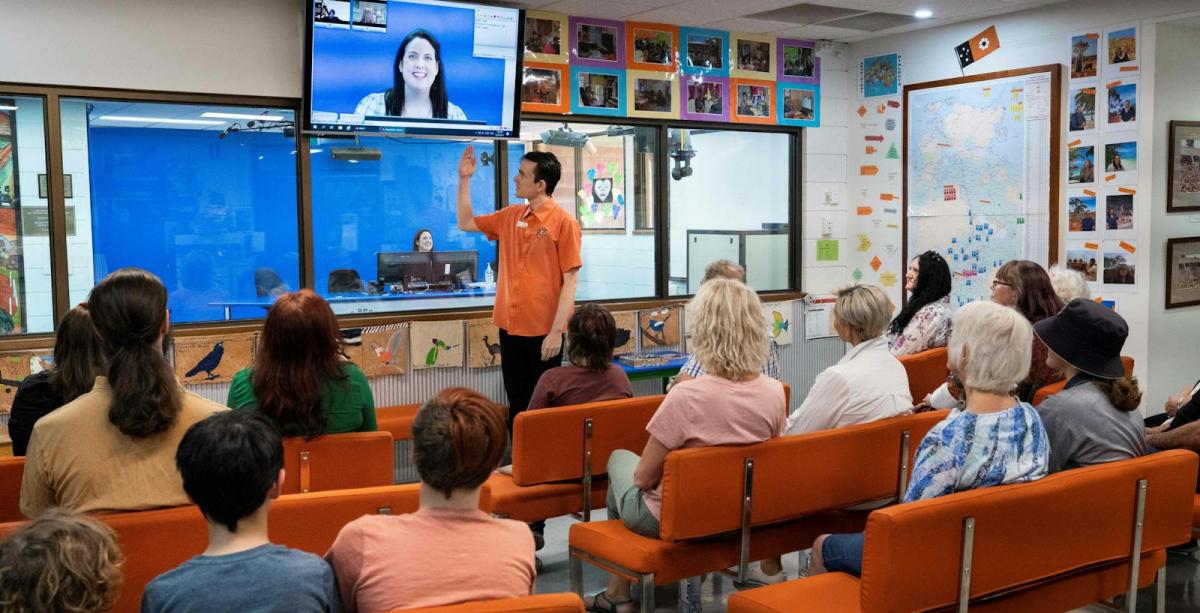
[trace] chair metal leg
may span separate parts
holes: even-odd
[[[654,573],[649,573],[641,575],[641,611],[644,613],[653,613],[655,609],[654,582]]]
[[[1166,597],[1166,567],[1165,565],[1156,572],[1155,583],[1156,590],[1155,597],[1155,607],[1156,613],[1166,613],[1166,607],[1165,603]]]
[[[570,589],[582,598],[583,596],[583,577],[582,560],[578,557],[574,555],[569,555],[569,559],[570,565],[569,569],[570,579]]]

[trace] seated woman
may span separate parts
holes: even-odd
[[[1113,310],[1087,299],[1075,299],[1058,314],[1042,320],[1033,326],[1035,333],[1049,348],[1048,365],[1061,372],[1068,381],[1063,391],[1049,397],[1037,408],[1049,437],[1050,449],[1049,467],[1052,472],[1094,464],[1133,458],[1147,453],[1142,417],[1137,410],[1141,398],[1136,379],[1126,375],[1120,352],[1128,333],[1128,327],[1124,319]]]
[[[103,354],[88,308],[82,303],[66,313],[60,322],[55,337],[54,362],[51,368],[31,375],[22,380],[13,399],[9,422],[9,431],[15,456],[25,456],[34,424],[45,415],[91,390],[96,378],[104,372]]]
[[[75,512],[102,512],[136,510],[189,504],[174,460],[179,441],[191,425],[226,408],[182,389],[162,351],[163,341],[169,330],[166,289],[157,277],[142,269],[124,268],[109,275],[92,289],[87,303],[107,359],[106,376],[97,377],[91,391],[40,419],[33,427],[22,482],[20,508],[30,518],[51,507],[60,506]]]
[[[943,257],[935,251],[927,251],[912,260],[907,271],[905,290],[910,293],[907,302],[888,327],[887,335],[890,352],[895,356],[909,355],[946,345],[951,313],[950,299],[951,285],[951,274]]]
[[[121,565],[124,561],[113,531],[99,520],[81,515],[75,515],[60,509],[52,509],[40,515],[0,543],[0,609],[12,612],[54,612],[99,613],[111,610],[117,599],[122,581]]]
[[[365,376],[358,367],[342,358],[343,341],[336,319],[327,302],[311,290],[306,289],[281,296],[270,309],[258,340],[258,348],[253,365],[235,373],[226,403],[235,410],[256,411],[271,418],[285,436],[303,436],[310,439],[326,434],[377,430],[377,425],[372,393]]]
[[[948,367],[957,373],[965,388],[966,409],[955,409],[928,432],[918,447],[911,480],[903,502],[932,498],[966,490],[1040,479],[1047,474],[1049,450],[1046,432],[1036,410],[1013,395],[1013,390],[1028,374],[1033,336],[1030,323],[1016,311],[990,302],[973,302],[962,307],[953,317],[953,334],[949,342]],[[821,535],[815,540],[810,575],[830,570],[861,576],[864,534]]]
[[[833,326],[840,338],[853,346],[840,361],[818,375],[804,402],[789,416],[786,434],[797,434],[869,422],[910,412],[913,404],[906,370],[896,357],[889,353],[887,341],[883,334],[891,313],[891,303],[885,291],[880,286],[855,284],[837,290],[833,316]]]
[[[759,374],[766,352],[765,322],[757,293],[739,281],[719,277],[701,285],[690,309],[691,347],[706,375],[674,385],[646,427],[650,437],[640,457],[629,450],[616,450],[608,460],[609,485],[607,503],[609,519],[620,518],[631,532],[658,539],[663,465],[667,452],[683,448],[757,443],[782,434],[786,419],[786,400],[781,382]],[[635,608],[630,598],[630,582],[614,574],[607,587],[590,601],[589,610],[625,613]]]
[[[333,568],[345,613],[442,606],[457,603],[530,595],[535,575],[534,543],[528,526],[516,521],[494,518],[479,509],[480,488],[499,464],[506,446],[506,412],[473,389],[452,388],[444,390],[420,409],[413,424],[413,459],[420,476],[420,509],[415,513],[396,515],[366,515],[345,525],[325,557]]]
[[[1091,295],[1084,274],[1077,270],[1071,269],[1056,264],[1047,271],[1054,291],[1063,303],[1067,304],[1078,298],[1090,299]]]
[[[633,393],[628,377],[623,369],[612,362],[616,336],[616,323],[606,308],[595,304],[585,304],[577,308],[569,321],[567,332],[569,365],[551,369],[541,376],[533,392],[528,408],[533,409],[570,405],[632,397]]]
[[[415,233],[413,241],[413,252],[432,252],[434,247],[434,243],[431,231],[422,227]]]

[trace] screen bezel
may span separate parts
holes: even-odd
[[[526,9],[518,9],[517,53],[513,92],[513,119],[511,132],[504,135],[489,134],[485,135],[471,133],[467,131],[439,131],[435,133],[409,132],[383,132],[376,128],[346,131],[335,131],[315,129],[311,118],[312,72],[314,33],[315,0],[305,0],[305,46],[303,90],[300,98],[301,102],[300,115],[302,122],[298,129],[301,134],[320,137],[349,138],[361,136],[403,138],[429,138],[514,140],[520,138],[520,133],[524,55],[524,32],[526,17]],[[445,0],[449,2],[481,8],[507,8],[460,0]],[[411,0],[418,3],[425,0]]]

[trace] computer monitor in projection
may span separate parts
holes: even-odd
[[[519,125],[518,81],[521,76],[521,13],[519,9],[437,0],[309,0],[304,113],[304,130],[321,133],[452,135],[508,138],[516,135]]]

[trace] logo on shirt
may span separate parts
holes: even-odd
[[[548,229],[544,227],[540,228],[539,228],[536,234],[536,237],[540,239],[543,238],[549,234]]]

